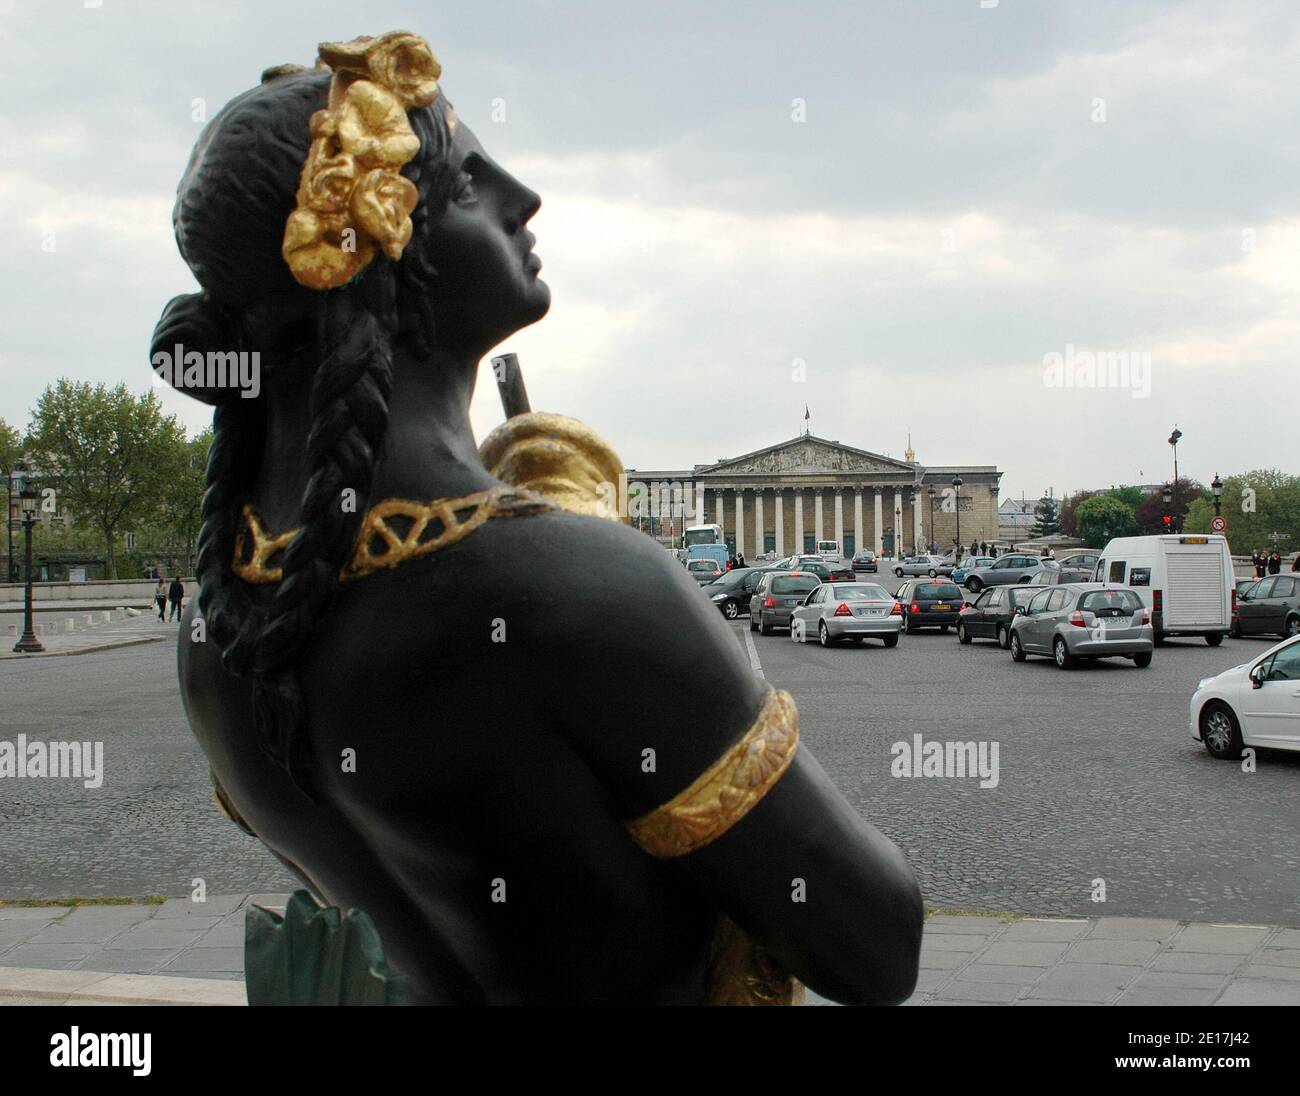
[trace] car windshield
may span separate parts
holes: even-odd
[[[887,593],[883,587],[872,585],[864,585],[844,586],[834,586],[833,597],[846,601],[864,600],[869,601],[892,601],[892,596]]]
[[[781,576],[773,579],[771,589],[774,594],[782,594],[805,593],[817,588],[822,583],[813,575],[796,575],[794,576]]]
[[[1081,597],[1078,605],[1079,609],[1097,613],[1102,611],[1119,609],[1132,614],[1142,607],[1142,600],[1130,590],[1110,589],[1109,590],[1088,592]]]
[[[926,583],[917,587],[915,597],[928,600],[961,600],[962,596],[959,587],[952,583]]]

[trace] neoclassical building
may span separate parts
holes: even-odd
[[[911,554],[932,543],[948,547],[960,529],[961,543],[997,539],[1000,471],[993,465],[925,466],[916,461],[910,443],[902,461],[806,433],[754,452],[683,470],[626,470],[629,513],[655,514],[658,529],[667,534],[669,519],[676,534],[681,535],[683,513],[687,524],[718,523],[733,551],[754,558],[770,552],[778,556],[813,550],[818,539],[835,539],[846,556],[861,547],[873,548],[879,555]],[[951,486],[959,475],[960,488]]]

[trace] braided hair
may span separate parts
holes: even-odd
[[[230,391],[184,388],[185,393],[215,405],[197,564],[198,601],[209,639],[219,646],[225,670],[251,681],[255,732],[261,749],[310,799],[316,799],[304,701],[296,669],[331,602],[366,511],[387,427],[395,340],[409,337],[426,350],[434,338],[428,283],[436,274],[428,249],[431,222],[447,204],[454,179],[447,162],[451,141],[444,97],[409,116],[422,150],[402,171],[419,190],[411,241],[397,265],[380,255],[352,284],[322,293],[298,286],[280,255],[280,243],[309,142],[309,115],[325,103],[329,73],[315,71],[276,76],[229,103],[202,134],[180,184],[173,218],[178,246],[204,292],[174,298],[164,309],[151,343],[151,355],[179,344],[202,351],[259,350],[265,384],[309,370],[311,425],[307,442],[308,482],[300,501],[298,531],[282,555],[282,579],[271,597],[247,585],[231,569],[244,503],[261,474],[267,438],[265,404]]]

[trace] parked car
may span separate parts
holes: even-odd
[[[964,602],[961,588],[949,580],[939,579],[905,582],[895,596],[902,608],[904,622],[903,630],[909,634],[927,627],[938,627],[941,632],[945,632],[958,621]]]
[[[802,571],[772,571],[765,573],[757,585],[750,601],[750,629],[767,636],[775,627],[790,628],[791,614],[822,581],[815,575]]]
[[[878,569],[877,557],[874,551],[864,549],[855,552],[852,562],[852,567],[855,572],[877,573]]]
[[[1225,537],[1221,535],[1158,534],[1111,539],[1099,559],[1095,579],[1111,588],[1131,588],[1150,610],[1155,641],[1158,646],[1166,635],[1202,635],[1211,646],[1217,646],[1231,627],[1234,584],[1233,565]]]
[[[990,566],[995,562],[995,558],[990,556],[966,556],[961,560],[960,564],[952,570],[951,575],[953,581],[962,584],[969,575],[977,570],[982,570]]]
[[[1282,574],[1252,581],[1245,594],[1238,594],[1230,633],[1235,639],[1246,635],[1279,634],[1288,638],[1300,634],[1300,577]]]
[[[852,582],[823,583],[809,593],[801,605],[793,610],[791,624],[791,638],[796,642],[810,641],[814,634],[822,646],[826,647],[845,639],[861,644],[866,638],[880,638],[887,647],[896,647],[903,619],[900,603],[882,587],[876,584]]]
[[[1193,738],[1202,742],[1214,757],[1237,760],[1246,746],[1300,751],[1300,636],[1291,636],[1242,664],[1200,681],[1190,703],[1190,731]]]
[[[689,575],[701,584],[712,583],[722,576],[724,572],[722,567],[715,559],[701,558],[694,558],[686,561],[686,568]]]
[[[893,569],[896,577],[915,576],[927,575],[931,577],[937,577],[941,575],[951,575],[953,568],[953,561],[949,558],[932,555],[919,555],[904,559],[895,565]]]
[[[1009,646],[1010,626],[1018,606],[1027,606],[1030,599],[1047,587],[1017,584],[1013,586],[998,586],[987,589],[980,593],[974,602],[966,605],[960,616],[957,626],[957,635],[960,642],[969,643],[974,639],[994,639],[1003,650]]]
[[[989,586],[1023,583],[1041,585],[1049,585],[1056,582],[1060,573],[1059,566],[1052,560],[1045,559],[1040,556],[1016,553],[997,557],[990,566],[967,576],[963,584],[967,590],[977,593]]]
[[[1097,562],[1100,556],[1100,552],[1091,549],[1072,553],[1057,560],[1061,573],[1059,583],[1089,582],[1093,581]]]
[[[702,587],[704,592],[728,620],[736,620],[743,614],[748,613],[750,600],[757,584],[765,572],[758,568],[735,568],[715,580]]]
[[[1083,658],[1125,657],[1131,659],[1137,667],[1147,667],[1151,664],[1154,639],[1150,611],[1132,590],[1110,588],[1098,583],[1060,585],[1041,591],[1032,598],[1027,606],[1018,607],[1010,629],[1009,647],[1013,661],[1024,662],[1028,653],[1052,657],[1060,669],[1071,669]]]

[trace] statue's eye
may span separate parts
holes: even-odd
[[[476,199],[476,195],[472,185],[472,176],[467,172],[461,171],[457,179],[454,191],[454,198],[457,203],[464,204],[473,203]]]

